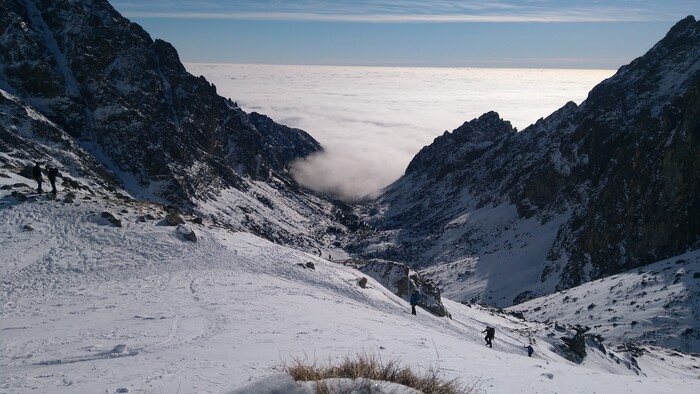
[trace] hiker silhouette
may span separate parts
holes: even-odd
[[[42,180],[43,182],[42,175],[41,164],[40,162],[36,162],[35,166],[33,168],[33,176],[34,178],[37,183],[37,193],[43,193],[42,186]]]
[[[495,335],[495,330],[492,326],[487,326],[485,330],[481,333],[486,333],[485,340],[487,345],[492,348],[492,341]]]
[[[57,193],[56,184],[56,179],[59,173],[57,169],[54,167],[52,167],[48,169],[48,178],[52,188],[52,193],[55,195]]]
[[[420,299],[420,295],[418,291],[414,291],[411,296],[410,298],[410,302],[412,309],[412,314],[415,315],[416,315],[416,305],[419,303]]]

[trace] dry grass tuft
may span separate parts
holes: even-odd
[[[414,372],[410,367],[404,366],[396,360],[383,363],[374,356],[364,354],[351,359],[348,355],[339,362],[321,366],[297,359],[290,365],[283,365],[284,370],[292,376],[295,381],[319,381],[332,378],[343,378],[365,380],[387,381],[403,385],[420,391],[427,394],[467,394],[476,392],[474,388],[465,387],[458,383],[456,379],[445,381],[441,378],[438,370],[432,367],[422,374]],[[317,392],[321,394],[331,393],[327,385],[320,383]]]

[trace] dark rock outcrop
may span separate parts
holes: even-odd
[[[168,212],[164,219],[166,223],[172,226],[176,226],[181,225],[185,223],[185,220],[181,217],[179,213],[173,210]]]
[[[122,223],[121,220],[116,217],[111,213],[106,211],[101,213],[101,217],[107,219],[113,226],[118,227],[122,227]]]
[[[449,313],[441,301],[440,292],[439,288],[430,281],[423,278],[404,264],[389,261],[374,259],[369,262],[359,269],[360,271],[371,277],[398,296],[408,301],[413,291],[417,291],[421,294],[419,305],[441,317],[448,316],[449,318]]]
[[[357,282],[358,286],[364,289],[365,288],[366,288],[368,280],[366,277],[363,277],[357,280]]]

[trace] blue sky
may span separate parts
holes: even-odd
[[[390,66],[570,68],[593,68],[616,69],[646,52],[679,20],[689,15],[700,17],[700,0],[622,0],[600,1],[546,0],[502,1],[480,0],[475,1],[365,0],[334,1],[320,0],[277,1],[271,0],[151,0],[147,1],[111,0],[112,5],[126,17],[140,24],[155,38],[162,38],[176,46],[184,62]]]

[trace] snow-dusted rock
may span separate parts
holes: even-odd
[[[114,216],[112,213],[105,211],[101,213],[101,217],[107,219],[110,223],[116,227],[122,227],[122,223],[121,220]]]
[[[246,394],[250,393],[265,394],[313,394],[319,392],[320,387],[331,393],[366,394],[421,394],[420,391],[395,383],[378,381],[367,379],[347,379],[341,378],[327,379],[319,381],[295,382],[290,375],[284,373],[272,375],[268,377],[251,383],[243,387],[230,392],[228,394]]]
[[[181,225],[185,223],[185,221],[179,213],[173,210],[172,210],[167,213],[167,214],[164,219],[168,224],[172,226],[176,226]]]
[[[441,301],[439,288],[430,281],[423,278],[404,264],[378,259],[372,259],[359,270],[376,280],[395,294],[400,297],[408,301],[413,291],[418,291],[420,295],[419,305],[431,311],[439,316],[449,316],[447,310]]]
[[[187,225],[179,225],[177,228],[178,233],[181,234],[184,239],[193,242],[197,242],[197,237],[193,229]]]

